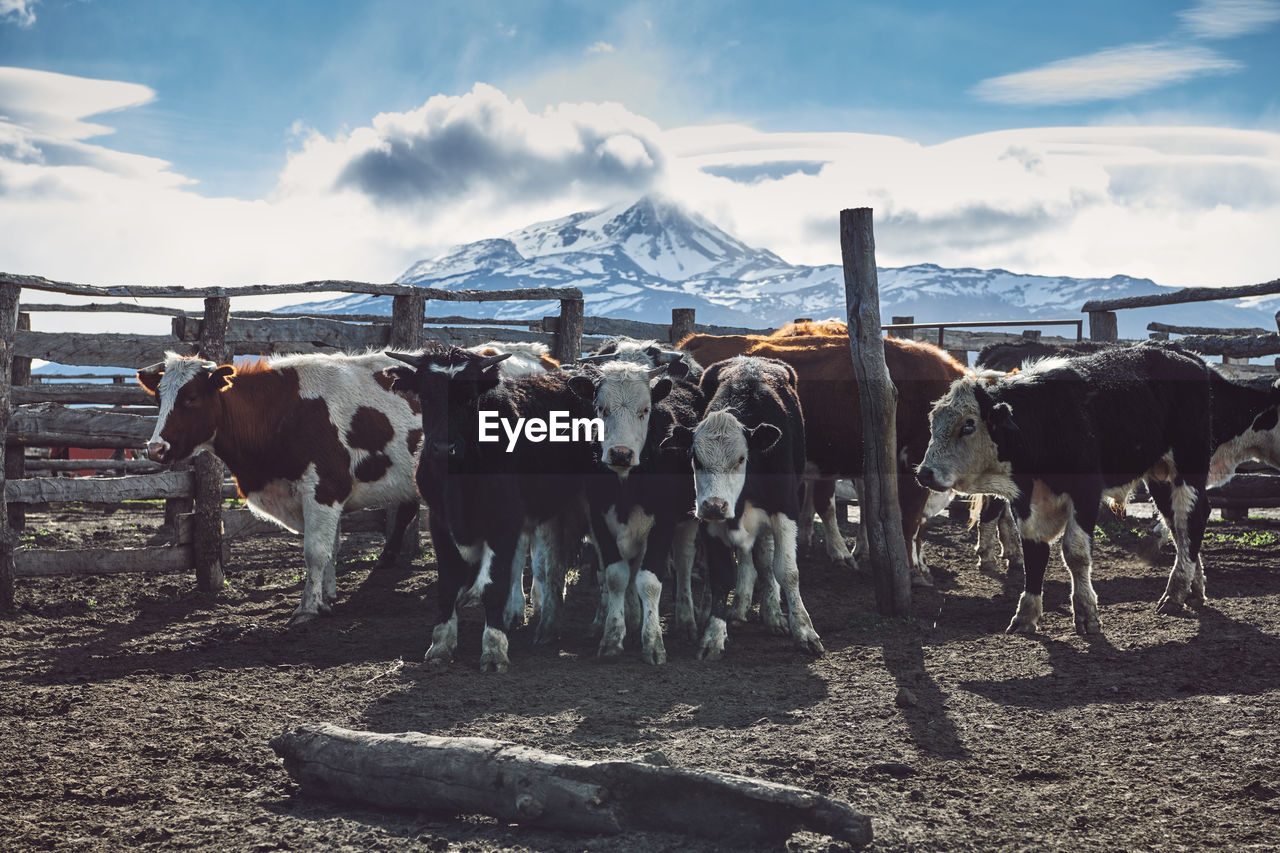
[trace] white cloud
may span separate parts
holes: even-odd
[[[23,27],[29,27],[33,25],[36,19],[35,8],[40,0],[0,0],[0,23],[12,22]]]
[[[149,92],[85,81],[86,88],[25,113],[31,124],[0,124],[0,257],[9,271],[98,284],[244,284],[345,278],[388,282],[414,262],[458,243],[501,235],[529,224],[658,190],[704,214],[742,239],[800,263],[839,263],[838,213],[843,207],[874,207],[879,261],[887,266],[922,262],[1068,275],[1140,274],[1171,285],[1242,284],[1273,279],[1278,261],[1274,235],[1280,232],[1280,133],[1180,127],[1106,127],[1009,130],[927,146],[906,138],[850,133],[764,133],[740,124],[688,127],[667,131],[618,105],[560,104],[536,113],[488,86],[462,96],[433,98],[416,111],[378,116],[367,125],[333,140],[313,133],[290,157],[270,198],[252,201],[200,197],[191,180],[162,161],[109,149],[86,138],[85,116],[145,100]],[[394,165],[409,189],[369,180],[352,164]],[[11,75],[6,104],[34,104],[47,81],[28,77],[32,89],[15,94]]]
[[[1102,50],[1089,55],[1056,61],[1034,69],[982,80],[973,90],[973,94],[983,101],[1017,105],[1068,104],[1127,97],[1188,80],[1199,75],[1227,73],[1239,70],[1241,65],[1202,46],[1165,44],[1134,44]]]
[[[587,53],[612,53],[616,52],[616,48],[610,43],[603,41],[598,41],[587,48]]]
[[[1190,9],[1179,12],[1178,16],[1193,35],[1204,38],[1226,39],[1244,35],[1261,30],[1280,20],[1280,4],[1271,0],[1202,0]]]

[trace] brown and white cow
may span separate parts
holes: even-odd
[[[705,366],[736,354],[731,351],[744,346],[746,354],[777,359],[794,367],[799,379],[798,389],[804,413],[807,463],[824,477],[860,478],[863,468],[860,405],[848,334],[829,334],[831,328],[842,328],[841,324],[791,324],[769,336],[730,336],[690,335],[678,345]],[[915,483],[912,468],[922,457],[929,440],[929,414],[933,401],[947,392],[954,380],[967,374],[966,368],[944,351],[929,344],[896,338],[885,338],[885,363],[899,394],[896,423],[900,467],[899,498],[905,537],[915,582],[930,583],[920,541],[932,492]],[[829,545],[843,548],[828,501],[822,501]]]
[[[301,602],[293,614],[293,624],[330,611],[337,596],[335,569],[341,514],[347,509],[396,505],[402,506],[384,558],[398,550],[400,537],[418,509],[413,467],[423,434],[416,401],[390,391],[392,378],[383,372],[398,363],[381,353],[349,356],[320,354],[274,357],[239,368],[167,352],[165,361],[138,371],[138,382],[158,399],[159,416],[147,450],[153,460],[171,465],[202,451],[210,451],[225,463],[252,511],[302,535],[307,574]]]

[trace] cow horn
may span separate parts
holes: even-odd
[[[656,363],[663,364],[669,364],[683,359],[685,353],[678,351],[664,351],[655,346],[645,351]]]
[[[138,369],[138,373],[152,374],[157,373],[162,373],[166,363],[162,361],[149,366]]]
[[[600,354],[588,355],[580,357],[579,362],[589,364],[598,364],[612,361],[617,359],[617,353],[609,353],[605,354]]]
[[[513,353],[508,352],[486,357],[480,362],[480,369],[483,371],[511,357]]]
[[[651,380],[657,377],[663,373],[668,369],[668,365],[663,364],[648,370],[648,378]]]
[[[421,369],[423,360],[422,356],[395,352],[389,350],[385,352],[387,356],[411,366],[417,369]]]

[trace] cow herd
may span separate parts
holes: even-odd
[[[690,336],[669,352],[650,342],[618,340],[573,365],[559,365],[537,344],[488,344],[468,349],[433,344],[421,352],[277,357],[238,367],[175,355],[139,371],[139,382],[158,399],[159,415],[148,449],[152,459],[172,464],[205,449],[222,458],[251,509],[302,535],[307,576],[295,623],[329,611],[337,597],[335,566],[342,512],[363,507],[398,506],[382,560],[393,559],[422,499],[438,562],[437,610],[427,662],[448,663],[457,649],[457,607],[475,600],[484,605],[481,670],[504,671],[509,665],[508,633],[526,619],[525,566],[531,565],[535,644],[556,638],[568,571],[586,538],[597,556],[599,656],[619,656],[628,632],[638,633],[641,657],[653,665],[667,660],[659,608],[664,579],[675,576],[673,632],[695,644],[702,659],[722,656],[730,624],[745,619],[759,584],[761,622],[814,655],[824,650],[801,596],[797,550],[811,535],[815,511],[825,523],[827,555],[834,561],[853,561],[839,530],[833,494],[836,478],[861,479],[863,436],[849,339],[842,323],[795,323],[767,336]],[[1061,538],[1077,631],[1099,632],[1098,601],[1090,580],[1093,531],[1102,502],[1123,503],[1135,483],[1144,480],[1173,538],[1177,558],[1158,609],[1167,613],[1204,600],[1204,563],[1199,549],[1209,511],[1205,488],[1225,482],[1246,458],[1280,467],[1280,386],[1235,383],[1174,346],[1150,343],[1080,352],[983,351],[974,371],[929,344],[888,338],[885,361],[898,394],[896,451],[903,530],[915,583],[931,583],[922,543],[925,521],[956,493],[990,496],[980,524],[979,561],[993,566],[996,536],[1011,567],[1025,566],[1025,586],[1009,631],[1036,631],[1051,542]],[[700,553],[711,604],[697,607],[692,588]]]

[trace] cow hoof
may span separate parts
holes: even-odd
[[[820,639],[816,633],[807,638],[797,638],[798,643],[802,649],[815,656],[820,656],[825,654],[825,649]]]
[[[1102,633],[1099,619],[1095,616],[1082,619],[1078,618],[1075,621],[1075,628],[1077,633],[1081,635],[1096,635]]]
[[[931,576],[927,571],[912,570],[911,575],[911,586],[917,588],[930,588],[935,585]]]
[[[550,624],[539,621],[533,636],[533,645],[547,645],[553,642],[556,638],[555,630]]]
[[[1193,591],[1193,592],[1185,601],[1186,606],[1191,608],[1198,609],[1206,605],[1207,599],[1203,592],[1198,593]]]
[[[1005,634],[1012,634],[1035,635],[1037,628],[1035,621],[1021,621],[1015,618],[1006,629]]]
[[[294,627],[302,625],[312,621],[318,617],[318,613],[299,611],[294,611],[286,627]]]
[[[427,652],[424,658],[424,662],[428,665],[434,667],[443,667],[452,662],[452,651],[446,648],[440,647],[433,645]]]
[[[1184,606],[1182,601],[1175,597],[1165,594],[1159,601],[1156,607],[1157,613],[1164,615],[1179,615],[1185,612]]]
[[[667,661],[667,655],[664,647],[658,646],[651,649],[642,651],[642,659],[646,664],[653,665],[664,665]]]
[[[716,661],[721,659],[723,652],[722,648],[703,646],[698,653],[698,660]]]
[[[614,641],[602,640],[598,647],[597,656],[601,658],[615,658],[623,654],[623,646],[621,641]]]
[[[479,670],[483,673],[492,673],[503,674],[508,672],[509,668],[509,662],[504,659],[492,659],[486,660],[482,658]]]

